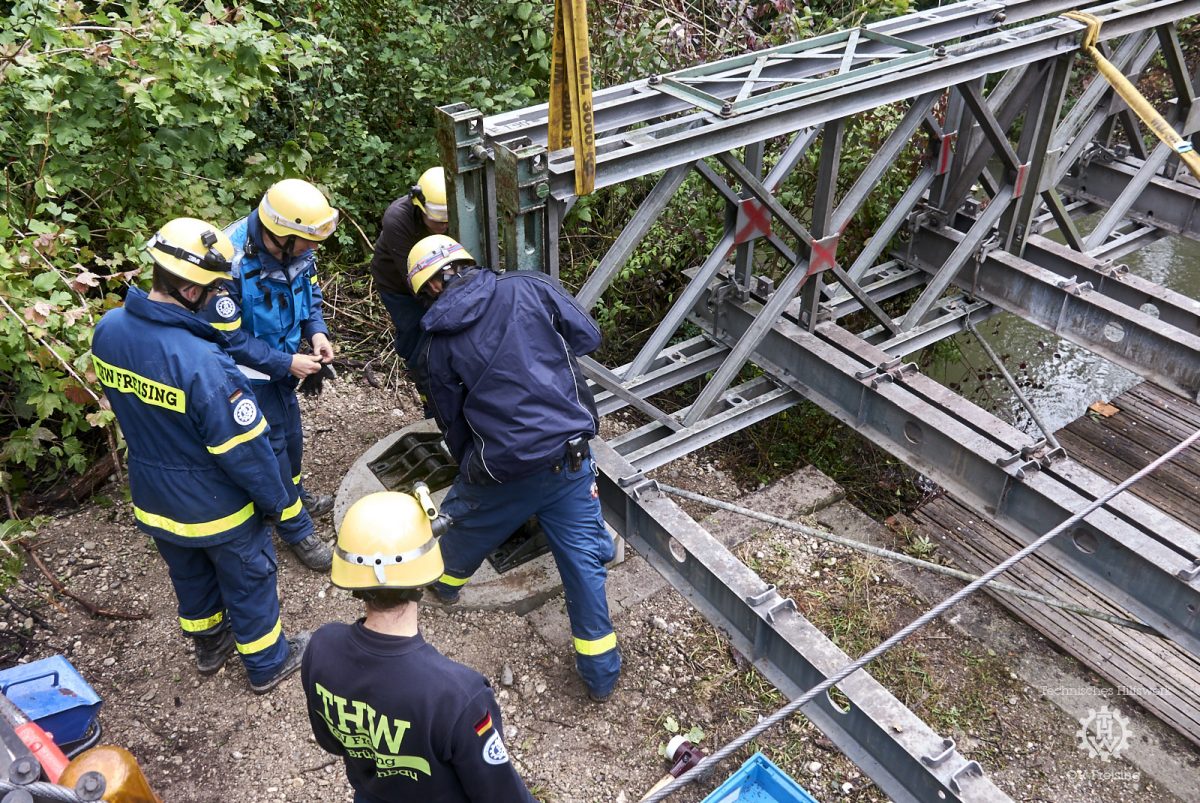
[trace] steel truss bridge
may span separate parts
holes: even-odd
[[[633,407],[650,422],[595,448],[607,521],[791,698],[823,681],[850,660],[794,608],[660,491],[643,473],[807,399],[932,479],[974,510],[1028,544],[1114,486],[1048,442],[1005,423],[923,375],[901,357],[1007,310],[1193,400],[1200,396],[1200,303],[1126,272],[1120,256],[1168,234],[1200,239],[1200,192],[1167,146],[1147,147],[1140,122],[1102,78],[1067,92],[1096,68],[1078,53],[1084,24],[1057,16],[1077,6],[1057,0],[971,0],[598,91],[594,96],[595,188],[651,176],[657,180],[576,296],[586,308],[594,306],[693,172],[725,202],[724,234],[703,263],[687,272],[686,285],[630,363],[611,368],[585,360],[602,414]],[[438,109],[438,138],[449,181],[452,228],[468,250],[495,265],[557,273],[563,220],[576,200],[573,151],[548,151],[546,105],[488,117],[460,103]],[[1054,560],[1194,655],[1200,655],[1200,534],[1123,493],[1045,547]],[[984,772],[861,669],[841,684],[848,708],[823,695],[801,710],[895,801],[1007,801]],[[1198,131],[1197,77],[1185,62],[1176,24],[1200,12],[1200,0],[1132,0],[1084,7],[1102,21],[1100,48],[1134,80],[1160,54],[1175,94],[1164,114],[1185,138]],[[845,131],[855,117],[894,103],[900,119],[861,172],[841,162]],[[840,247],[843,233],[887,177],[909,186],[868,243],[856,250]],[[788,209],[775,194],[812,151],[817,167],[813,197]],[[670,415],[653,404],[655,395],[702,379],[691,405]],[[1085,235],[1075,221],[1099,210],[1101,219]],[[771,279],[760,275],[765,256],[784,266]],[[760,369],[755,379],[738,382],[749,362]],[[685,321],[703,333],[680,342]],[[915,176],[903,153],[920,154]]]

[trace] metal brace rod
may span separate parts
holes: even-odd
[[[1027,436],[920,374],[873,387],[854,375],[890,358],[834,324],[822,324],[814,334],[782,321],[770,329],[753,356],[756,364],[905,462],[935,480],[970,507],[1027,544],[1052,523],[1064,521],[1110,484],[1067,458],[1018,478],[1014,468],[998,466],[995,461],[1031,444]],[[1200,633],[1196,626],[1196,611],[1200,611],[1200,586],[1179,580],[1178,574],[1200,556],[1200,536],[1127,493],[1047,547],[1062,563],[1126,609],[1195,655],[1200,655]],[[756,303],[726,301],[722,315],[726,329],[714,336],[731,343],[750,327],[760,309]],[[704,329],[706,321],[696,316],[693,320]]]
[[[966,329],[971,333],[997,369],[1016,398],[1029,415],[1053,449],[1062,449],[1061,445],[1055,436],[1052,429],[1047,426],[1035,408],[1031,404],[1001,360],[999,356],[969,319],[966,322]]]
[[[1187,331],[1119,301],[1085,282],[1071,283],[1059,275],[1001,250],[992,250],[971,274],[960,278],[958,285],[971,293],[1192,399],[1200,393],[1200,332]],[[962,248],[962,235],[952,229],[923,229],[913,248],[914,265],[932,270],[949,250]],[[1039,259],[1040,249],[1026,248],[1028,259]],[[1110,280],[1103,288],[1118,288],[1121,282]],[[1059,245],[1058,257],[1073,253]]]
[[[624,227],[595,270],[576,295],[576,299],[584,309],[590,310],[602,295],[660,216],[686,178],[693,165],[685,164],[668,170],[641,203],[628,224]]]
[[[992,231],[997,222],[1004,213],[1014,194],[1012,184],[1003,186],[955,248],[939,266],[920,296],[907,312],[900,325],[901,330],[908,330],[920,324],[935,302],[955,278],[964,265],[976,254],[976,249]]]
[[[1148,183],[1130,206],[1126,216],[1144,224],[1153,225],[1192,240],[1200,241],[1200,190],[1193,185],[1156,176]],[[1131,157],[1121,162],[1106,162],[1094,160],[1082,168],[1079,175],[1065,178],[1062,183],[1063,190],[1073,196],[1107,207],[1120,197],[1122,191],[1137,175],[1142,163]]]
[[[785,695],[796,696],[848,661],[847,656],[795,610],[785,610],[769,619],[766,613],[777,608],[782,598],[666,496],[659,493],[635,495],[618,480],[636,474],[636,470],[607,444],[593,443],[593,453],[600,471],[598,483],[605,519],[643,557],[662,574],[683,597],[726,634],[736,649],[755,658],[755,667]],[[950,787],[953,776],[970,762],[954,749],[947,751],[943,739],[865,672],[857,672],[838,685],[851,705],[843,710],[826,695],[803,707],[803,713],[844,753],[868,775],[888,797],[900,803],[926,803],[939,800],[973,803],[1002,803],[1011,800],[986,778],[974,778],[957,792]],[[926,762],[922,758],[947,753],[941,762]]]
[[[672,431],[683,429],[683,424],[622,385],[620,377],[590,357],[584,356],[577,359],[581,368],[588,377],[606,390]]]

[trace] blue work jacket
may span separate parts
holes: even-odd
[[[107,312],[96,326],[92,346],[94,367],[128,443],[128,473],[137,526],[149,534],[183,546],[206,546],[226,542],[260,526],[263,513],[277,518],[287,510],[288,498],[267,433],[268,428],[246,379],[223,350],[217,333],[208,323],[182,307],[150,300],[144,290],[130,289],[124,307]]]
[[[322,313],[323,296],[316,275],[316,254],[311,250],[292,260],[286,267],[268,253],[263,244],[262,227],[256,212],[229,225],[225,230],[236,248],[232,266],[233,282],[223,282],[223,295],[211,300],[204,313],[207,320],[225,335],[227,349],[237,362],[267,375],[253,378],[252,382],[279,381],[287,378],[292,356],[298,352],[301,339],[310,339],[317,333],[329,334]]]
[[[451,281],[423,317],[421,326],[429,335],[417,360],[428,387],[429,405],[466,482],[494,484],[524,477],[562,461],[567,441],[582,435],[595,436],[598,420],[594,400],[576,358],[591,353],[602,341],[598,327],[570,295],[545,274],[523,271],[498,275],[491,270],[473,267]]]

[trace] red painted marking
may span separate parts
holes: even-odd
[[[940,141],[939,148],[937,175],[943,175],[948,172],[953,159],[954,145],[956,137],[956,132],[950,132],[943,135]]]
[[[1013,195],[1014,199],[1019,197],[1024,193],[1031,165],[1028,162],[1018,167],[1014,181],[1014,190]]]
[[[818,240],[813,241],[810,248],[811,252],[805,280],[813,275],[831,269],[836,263],[836,252],[841,236],[840,232]]]
[[[738,212],[735,230],[735,244],[741,244],[760,237],[771,235],[771,217],[768,210],[764,204],[754,199],[742,199],[738,205]]]

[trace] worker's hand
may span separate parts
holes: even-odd
[[[320,370],[322,363],[314,356],[303,354],[293,354],[291,360],[291,364],[289,370],[290,374],[299,379],[302,379]]]
[[[312,345],[317,356],[322,363],[327,363],[332,362],[334,355],[334,349],[327,336],[323,333],[315,333],[311,339]]]

